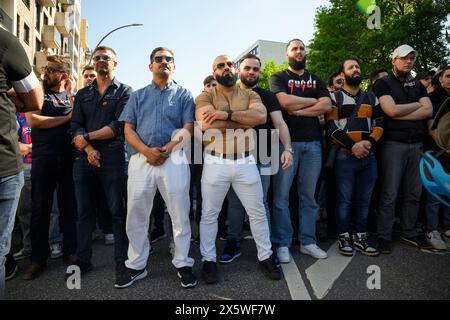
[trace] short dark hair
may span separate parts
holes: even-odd
[[[297,38],[291,40],[287,43],[286,50],[287,50],[291,44],[292,42],[297,41],[298,41],[304,44],[305,43],[301,40]]]
[[[167,51],[171,53],[174,59],[175,59],[175,57],[173,51],[167,48],[163,47],[158,47],[154,49],[151,53],[150,58],[150,62],[152,63],[155,56],[157,52],[162,51]]]
[[[344,72],[344,66],[346,62],[351,60],[354,61],[356,61],[360,66],[360,60],[357,56],[353,56],[351,57],[345,58],[341,64],[340,65],[337,72],[340,73]]]
[[[91,65],[87,65],[83,67],[82,75],[87,71],[92,71],[96,70],[93,68],[95,67]]]
[[[429,78],[432,78],[433,74],[430,71],[426,70],[424,71],[418,72],[416,75],[415,80],[421,80]]]
[[[247,59],[256,59],[259,63],[261,68],[262,64],[261,61],[259,57],[253,54],[249,53],[245,55],[239,60],[239,62],[241,65],[243,61]]]
[[[213,81],[215,80],[214,76],[210,75],[208,76],[204,79],[203,84],[205,86],[209,84]]]
[[[377,81],[378,75],[379,74],[383,72],[386,72],[387,74],[387,70],[385,69],[377,69],[373,71],[372,71],[369,76],[370,82],[373,83],[376,79]]]
[[[70,58],[60,55],[50,55],[52,56],[47,56],[47,60],[48,62],[52,62],[58,64],[61,68],[62,71],[70,75],[71,73],[71,62]]]
[[[95,52],[100,51],[110,51],[115,55],[113,56],[117,56],[117,54],[114,49],[113,49],[110,47],[106,46],[102,45],[104,46],[99,46],[96,48],[95,48],[93,53],[95,54]]]
[[[332,87],[334,84],[334,79],[341,73],[337,72],[335,72],[331,74],[330,75],[328,79],[328,87]]]

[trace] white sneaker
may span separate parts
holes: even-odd
[[[50,258],[53,259],[58,259],[62,257],[61,245],[59,244],[54,244],[50,245],[50,247],[51,252],[50,253]]]
[[[105,234],[105,245],[113,245],[115,243],[114,234]]]
[[[447,245],[443,240],[439,231],[435,230],[433,231],[428,233],[427,236],[429,242],[435,250],[445,250],[447,249]]]
[[[324,259],[328,258],[328,256],[326,252],[321,249],[315,244],[310,244],[312,245],[302,246],[301,245],[300,252],[304,254],[309,255],[317,259]]]
[[[278,259],[280,262],[285,264],[290,263],[291,259],[290,253],[288,247],[281,247],[277,248],[277,253]]]

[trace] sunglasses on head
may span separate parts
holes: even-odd
[[[93,61],[97,62],[101,60],[108,61],[109,61],[113,59],[110,55],[104,54],[100,54],[102,55],[97,55],[93,57]]]
[[[221,69],[225,68],[226,65],[230,68],[234,67],[234,63],[230,61],[228,61],[225,63],[226,62],[219,63],[216,65],[216,69]]]
[[[154,59],[154,61],[158,63],[162,63],[163,59],[164,60],[168,63],[170,63],[174,61],[174,58],[170,56],[155,56]]]

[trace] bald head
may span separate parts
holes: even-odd
[[[220,55],[215,58],[212,66],[213,67],[213,71],[217,68],[217,64],[222,62],[231,61],[231,60],[228,55],[223,54],[225,55]]]

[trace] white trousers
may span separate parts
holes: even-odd
[[[218,217],[221,210],[224,199],[231,185],[242,203],[249,217],[251,231],[256,244],[259,261],[267,260],[272,255],[271,246],[269,225],[263,200],[263,193],[261,179],[253,156],[237,160],[232,160],[224,159],[207,154],[205,154],[205,159],[202,177],[202,213],[200,225],[200,247],[203,261],[216,261],[216,248],[215,243],[218,230]]]
[[[190,247],[191,231],[189,216],[190,208],[189,188],[190,184],[190,172],[187,162],[182,163],[186,158],[184,153],[176,152],[161,166],[155,167],[148,164],[145,156],[141,154],[134,155],[130,158],[128,173],[128,201],[126,230],[129,240],[128,259],[125,263],[128,268],[139,270],[146,268],[150,247],[148,232],[153,201],[158,188],[167,206],[172,223],[175,250],[172,262],[175,267],[179,268],[187,266],[192,267],[195,261],[188,256]]]

